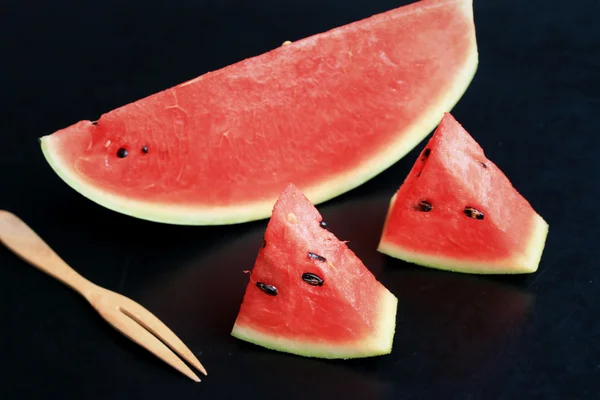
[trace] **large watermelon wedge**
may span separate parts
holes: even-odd
[[[264,247],[259,251],[239,313],[232,331],[233,336],[268,348],[299,355],[326,358],[356,358],[387,354],[391,352],[396,320],[397,298],[377,280],[348,246],[328,230],[319,212],[295,186],[289,185],[281,194],[275,205],[264,236]]]
[[[508,274],[531,273],[537,270],[543,251],[549,227],[547,223],[514,187],[502,171],[487,157],[473,137],[447,112],[435,132],[399,189],[392,198],[379,246],[381,252],[406,261],[429,267],[467,273],[494,274]]]
[[[288,182],[295,182],[314,204],[326,201],[367,181],[401,158],[433,130],[444,112],[452,108],[469,85],[477,67],[478,58],[471,0],[423,0],[277,48],[269,52],[203,75],[104,114],[96,122],[81,121],[40,139],[42,150],[49,164],[66,183],[83,195],[107,208],[136,217],[160,222],[191,225],[236,223],[267,218],[282,187]]]

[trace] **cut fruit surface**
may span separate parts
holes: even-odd
[[[40,139],[42,150],[51,168],[72,188],[100,205],[131,216],[159,222],[192,225],[239,223],[268,217],[273,203],[287,182],[293,182],[316,204],[335,197],[367,181],[400,159],[432,131],[444,112],[450,110],[468,87],[477,68],[478,58],[471,0],[423,0],[303,39],[201,76],[103,114],[96,122],[81,121]]]
[[[500,169],[486,157],[482,149],[472,136],[447,112],[403,183],[392,199],[379,244],[379,251],[396,258],[429,267],[459,272],[484,273],[531,273],[537,270],[545,244],[549,226],[523,196],[518,192]]]
[[[264,238],[264,245],[259,252],[232,333],[234,337],[271,349],[306,356],[326,358],[353,358],[383,355],[391,352],[395,329],[397,298],[382,285],[348,246],[327,230],[318,211],[295,186],[289,185],[281,194],[274,207]]]

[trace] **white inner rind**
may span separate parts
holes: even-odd
[[[423,266],[443,270],[461,273],[490,274],[517,274],[532,273],[537,271],[545,245],[549,227],[547,223],[537,212],[533,217],[532,227],[527,242],[523,247],[522,251],[518,251],[504,259],[485,261],[470,261],[463,258],[456,258],[422,253],[404,248],[399,244],[385,241],[383,238],[379,245],[378,251],[392,257]]]
[[[198,203],[192,206],[187,206],[169,203],[137,200],[102,190],[78,174],[61,158],[60,143],[51,134],[40,139],[43,153],[47,161],[59,177],[80,194],[106,208],[134,217],[156,222],[184,225],[215,225],[241,223],[267,218],[270,214],[277,195],[271,199],[224,206]],[[471,35],[466,37],[468,49],[462,68],[456,76],[448,78],[451,83],[448,88],[436,98],[431,98],[430,107],[415,119],[411,125],[399,128],[396,140],[370,159],[343,173],[335,175],[328,179],[309,187],[303,187],[302,190],[313,204],[319,204],[336,197],[363,184],[379,174],[402,158],[425,138],[437,125],[445,112],[450,111],[462,96],[472,81],[478,66],[478,52],[474,30]],[[472,0],[463,0],[465,16],[472,20]],[[294,182],[283,182],[282,186]]]
[[[382,287],[376,309],[377,314],[376,325],[368,336],[356,341],[339,343],[325,340],[321,341],[316,340],[308,341],[274,335],[246,326],[241,325],[236,321],[231,334],[236,338],[273,350],[309,357],[337,359],[362,358],[383,355],[391,353],[395,331],[398,299],[386,288]]]

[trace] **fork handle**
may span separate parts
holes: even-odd
[[[0,210],[0,240],[7,247],[23,259],[40,270],[57,279],[87,297],[92,291],[94,284],[86,279],[75,271],[52,250],[31,228],[15,215],[7,211]]]

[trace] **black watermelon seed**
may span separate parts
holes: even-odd
[[[303,273],[302,276],[302,280],[309,284],[313,286],[322,286],[324,282],[322,278],[315,274],[311,273]]]
[[[128,155],[128,151],[124,148],[119,148],[116,154],[118,156],[116,157],[122,158],[126,157]]]
[[[263,239],[263,243],[262,246],[263,248],[266,247],[266,243],[267,244],[265,239]]]
[[[421,173],[421,171],[419,171],[416,176],[419,177],[420,177]]]
[[[424,158],[425,157],[428,157],[430,155],[431,151],[431,149],[430,148],[426,148],[423,153]]]
[[[147,154],[149,150],[148,151],[148,146],[144,146],[143,148],[142,146],[142,152],[145,154]]]
[[[420,202],[415,206],[415,208],[416,210],[424,212],[430,212],[432,209],[432,204],[424,200]]]
[[[487,165],[485,163],[481,162],[478,163],[483,167],[487,169]]]
[[[274,286],[265,284],[261,282],[257,282],[256,285],[256,286],[264,292],[269,295],[274,296],[278,294],[278,291],[276,287]]]
[[[326,259],[326,258],[314,253],[310,252],[308,252],[308,256],[309,258],[324,262],[328,261]]]
[[[98,121],[92,121],[90,122],[94,125],[98,125]]]
[[[483,220],[484,218],[484,214],[480,211],[472,207],[465,207],[463,212],[467,217],[479,220]]]
[[[324,221],[322,220],[320,223],[320,227],[326,229],[328,229],[328,224]]]

